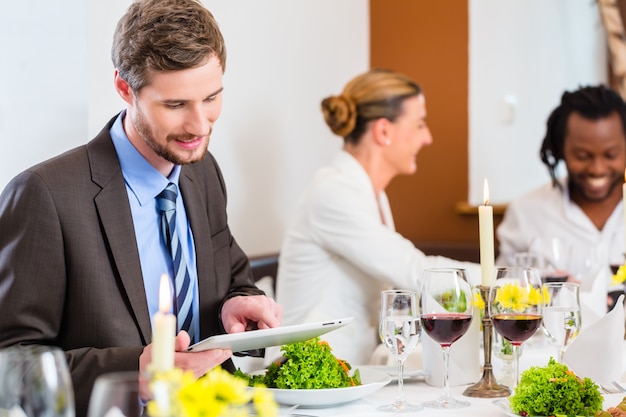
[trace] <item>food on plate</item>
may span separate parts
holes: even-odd
[[[614,407],[610,407],[606,410],[600,410],[595,413],[594,417],[626,417],[626,397],[624,397],[620,403]]]
[[[511,409],[517,414],[524,416],[553,416],[557,415],[572,416],[592,416],[602,408],[603,398],[600,393],[598,385],[588,378],[579,378],[565,365],[557,362],[551,357],[546,367],[532,367],[521,374],[520,381],[513,394],[509,399]]]
[[[328,343],[317,337],[306,341],[285,345],[281,347],[285,360],[272,363],[263,375],[249,375],[237,370],[235,374],[248,380],[250,386],[262,384],[269,388],[292,389],[318,389],[347,387],[361,385],[359,369],[350,374],[351,367],[349,363],[335,357]]]

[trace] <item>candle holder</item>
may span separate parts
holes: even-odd
[[[479,288],[484,304],[484,310],[482,319],[483,333],[484,360],[483,375],[480,381],[468,387],[462,394],[469,397],[488,398],[505,397],[510,395],[511,391],[509,387],[502,385],[497,382],[493,373],[493,369],[491,360],[492,356],[492,324],[488,306],[491,302],[490,295],[490,286],[480,285]]]

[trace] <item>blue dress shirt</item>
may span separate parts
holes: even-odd
[[[129,199],[139,254],[144,285],[151,321],[159,307],[159,294],[160,276],[165,273],[170,277],[170,288],[174,297],[175,291],[173,283],[174,271],[170,252],[160,235],[160,213],[157,206],[156,197],[171,181],[178,187],[180,166],[176,164],[169,177],[165,177],[144,158],[130,142],[124,130],[122,121],[126,114],[125,110],[117,118],[110,130],[110,134],[119,159]],[[197,277],[196,258],[192,232],[187,217],[180,188],[176,203],[176,228],[180,235],[183,253],[187,260],[187,265],[193,287],[193,323],[195,335],[199,335],[199,311]]]

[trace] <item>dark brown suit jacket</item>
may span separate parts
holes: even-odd
[[[86,415],[89,396],[95,379],[102,373],[138,369],[140,352],[151,340],[151,327],[130,208],[122,172],[109,132],[113,119],[91,142],[31,168],[14,178],[0,196],[0,346],[35,343],[59,346],[65,351],[74,385],[77,417]],[[199,163],[181,167],[180,188],[195,240],[200,306],[200,338],[224,332],[218,318],[222,302],[235,295],[264,294],[254,286],[248,260],[231,235],[227,222],[225,185],[216,161],[210,154]]]

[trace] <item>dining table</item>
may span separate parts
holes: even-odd
[[[469,407],[457,409],[438,409],[426,408],[414,413],[404,413],[400,414],[377,411],[378,406],[392,403],[396,398],[398,391],[397,381],[393,380],[380,389],[362,398],[342,404],[338,404],[326,407],[298,407],[290,412],[293,417],[305,416],[328,417],[341,416],[380,417],[397,415],[425,417],[432,416],[499,417],[513,416],[497,403],[503,398],[480,398],[464,396],[463,393],[468,385],[454,386],[449,389],[453,396],[471,402]],[[537,335],[522,346],[523,350],[520,359],[520,373],[532,366],[545,366],[551,357],[556,358],[556,348],[548,343],[542,335]],[[428,385],[423,377],[417,377],[407,378],[404,383],[404,391],[407,402],[420,403],[434,399],[441,395],[443,387]],[[618,391],[615,387],[599,387],[604,399],[603,409],[616,405],[623,399],[626,394]],[[492,361],[494,373],[497,379],[502,370],[503,363],[499,359],[494,357]],[[626,364],[626,354],[625,359],[622,363]]]

